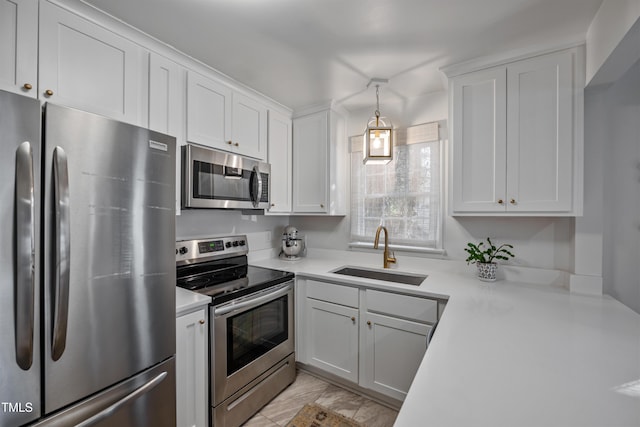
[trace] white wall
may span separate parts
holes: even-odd
[[[574,261],[573,248],[575,221],[571,218],[455,218],[444,215],[444,248],[448,259],[466,259],[466,254],[463,250],[467,242],[483,240],[487,237],[494,237],[499,241],[513,244],[515,248],[516,258],[509,263],[523,266],[563,270],[572,273]],[[384,115],[390,117],[396,127],[404,127],[448,118],[448,98],[447,91],[423,95],[397,104],[382,103],[381,110]],[[350,227],[349,216],[336,218],[310,217],[292,217],[291,222],[306,236],[309,247],[348,250]],[[351,112],[349,120],[349,135],[361,134],[372,112],[370,109]],[[443,169],[443,177],[446,182],[447,170]],[[414,254],[398,254],[398,256],[417,256]]]
[[[225,235],[238,233],[245,234],[270,233],[269,239],[273,248],[280,247],[283,229],[289,223],[289,218],[280,216],[242,215],[241,211],[229,210],[201,209],[193,209],[189,210],[182,210],[180,215],[176,217],[176,240],[203,238],[219,235]],[[253,245],[250,238],[249,245],[251,250]]]
[[[603,171],[604,207],[603,235],[604,253],[603,269],[604,293],[611,295],[636,311],[640,312],[640,59],[630,70],[611,86],[588,91],[587,105],[600,111],[599,120],[587,123],[586,133],[592,128],[599,128],[607,137],[599,142],[604,145]]]
[[[627,36],[634,25],[640,18],[640,0],[604,0],[592,22],[588,30],[586,38],[587,53],[586,58],[586,82],[591,85],[604,84],[615,81],[633,64],[633,51],[637,52],[640,46],[633,42],[626,44],[621,43]],[[632,57],[630,62],[623,60],[610,61],[611,54],[617,49],[624,50],[623,57]]]

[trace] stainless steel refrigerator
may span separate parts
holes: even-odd
[[[0,91],[0,300],[0,426],[44,425],[67,426],[175,426],[175,138],[70,108],[40,102],[16,94]]]

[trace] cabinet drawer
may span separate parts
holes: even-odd
[[[438,305],[437,301],[429,299],[398,294],[373,290],[366,290],[365,295],[367,311],[381,313],[425,323],[436,323],[438,319]]]
[[[358,308],[359,304],[358,292],[357,288],[316,281],[312,280],[307,280],[307,297],[315,299],[334,303],[336,304]]]

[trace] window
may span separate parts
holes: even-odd
[[[441,161],[441,142],[439,136],[439,122],[435,122],[394,131],[394,147],[393,160],[386,165],[362,165],[362,136],[351,137],[351,246],[371,247],[378,225],[384,225],[388,229],[392,246],[398,249],[427,251],[441,249]]]

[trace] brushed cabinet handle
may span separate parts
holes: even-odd
[[[238,147],[240,145],[238,144],[240,143],[236,142],[235,141],[234,146]]]
[[[22,370],[27,370],[31,367],[33,360],[34,325],[35,261],[35,221],[33,153],[30,142],[22,142],[16,150],[15,171],[15,252],[16,256],[15,291],[16,320],[15,331],[16,361]]]
[[[372,325],[371,321],[368,321],[366,322],[368,326],[371,326]]]
[[[227,145],[231,145],[234,143],[230,140],[226,142],[229,144]]]
[[[204,319],[200,319],[199,322],[199,324],[203,325],[205,324],[205,320]]]
[[[356,322],[356,318],[355,317],[351,317],[351,320],[354,324]]]
[[[48,89],[45,91],[45,95],[48,97],[52,96],[55,93],[52,90]]]
[[[30,90],[34,87],[31,84],[27,83],[26,82],[23,86],[24,89],[26,90]]]
[[[498,204],[502,205],[504,203],[503,199],[498,199],[497,202]]]
[[[512,198],[511,200],[510,198],[510,204],[514,205],[516,204],[516,200]]]
[[[64,352],[66,344],[68,314],[70,275],[70,214],[69,191],[69,179],[66,152],[58,146],[54,149],[53,156],[54,188],[55,212],[55,247],[54,251],[55,261],[54,293],[53,334],[51,356],[54,361],[58,360]]]
[[[323,208],[324,208],[324,204],[320,204],[320,207]]]

